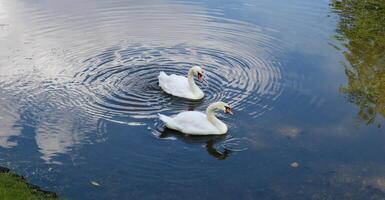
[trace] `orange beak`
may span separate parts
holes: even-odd
[[[226,107],[225,112],[226,113],[233,115],[233,113],[230,107]]]

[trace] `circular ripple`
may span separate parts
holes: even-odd
[[[241,111],[255,118],[274,108],[277,99],[287,85],[287,73],[283,72],[279,60],[281,60],[282,42],[272,37],[272,31],[237,19],[230,19],[220,10],[214,10],[198,3],[169,2],[147,3],[141,1],[129,3],[120,0],[108,1],[85,1],[75,3],[51,4],[48,9],[46,4],[34,3],[29,7],[17,1],[6,1],[4,8],[21,12],[10,13],[9,19],[16,19],[8,28],[9,36],[4,36],[3,41],[13,41],[18,40],[24,42],[4,45],[0,63],[3,67],[0,73],[0,99],[1,111],[9,118],[1,120],[18,127],[26,126],[33,127],[37,134],[36,139],[41,152],[46,160],[51,160],[61,154],[71,154],[75,146],[104,140],[108,132],[106,126],[108,121],[126,124],[130,126],[146,126],[156,134],[162,132],[163,124],[156,120],[157,113],[173,114],[186,110],[204,110],[210,103],[221,100],[230,103],[236,112]],[[197,102],[173,97],[165,93],[159,88],[157,77],[160,71],[182,75],[186,75],[189,68],[194,65],[202,66],[208,78],[208,84],[197,83],[205,92],[205,98]]]
[[[281,93],[280,81],[281,76],[278,64],[268,60],[264,60],[257,55],[251,56],[204,47],[193,47],[185,45],[179,45],[171,47],[146,46],[138,45],[121,45],[108,49],[96,56],[85,60],[85,68],[75,75],[75,79],[87,87],[92,99],[88,105],[92,112],[108,118],[124,117],[128,115],[135,118],[156,118],[158,113],[168,111],[175,113],[185,110],[193,110],[198,107],[205,108],[211,103],[217,101],[224,101],[233,106],[235,110],[243,110],[252,104],[256,105],[250,115],[257,116],[273,105],[259,104],[259,102],[274,101]],[[205,93],[204,99],[200,101],[192,101],[173,97],[163,92],[158,85],[158,76],[160,71],[164,71],[169,74],[173,73],[186,76],[189,68],[195,65],[201,66],[207,77],[207,84],[198,83]]]

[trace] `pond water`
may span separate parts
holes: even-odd
[[[66,1],[38,0],[0,0],[0,165],[9,167],[35,184],[71,199],[327,199],[385,199],[385,132],[383,128],[385,112],[385,29],[385,1],[362,1],[292,0],[224,1],[210,0],[180,1],[70,0]],[[211,103],[220,100],[227,102],[234,108],[234,116],[217,113],[229,126],[229,133],[220,137],[191,137],[167,130],[157,117],[157,112],[171,115],[186,110],[203,110]],[[192,65],[203,66],[208,83],[199,84],[207,96],[201,101],[192,101],[171,97],[160,90],[156,79],[160,71],[184,75]]]

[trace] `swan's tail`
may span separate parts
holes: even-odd
[[[159,74],[158,78],[160,79],[158,80],[165,79],[169,76],[163,71],[162,70]]]
[[[166,124],[170,123],[171,121],[172,123],[172,118],[169,117],[162,114],[158,114],[160,120]]]
[[[167,81],[168,79],[168,75],[163,71],[161,71],[158,77],[159,83],[159,87],[160,85],[163,89],[163,87]]]
[[[171,129],[177,129],[177,127],[175,126],[172,118],[161,114],[158,114],[159,118],[166,126],[167,127]]]

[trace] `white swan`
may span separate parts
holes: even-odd
[[[176,130],[186,134],[195,135],[218,135],[225,134],[228,129],[226,124],[225,124],[215,116],[214,111],[218,109],[218,110],[222,110],[226,113],[233,114],[229,105],[223,102],[215,102],[208,106],[206,110],[206,114],[196,111],[188,111],[182,112],[176,115],[177,116],[170,117],[160,114],[159,115],[160,120],[164,122],[164,123],[168,128]]]
[[[203,70],[198,66],[194,66],[189,70],[188,74],[188,78],[174,74],[168,75],[165,72],[161,71],[158,77],[159,81],[159,85],[165,92],[174,96],[190,99],[196,100],[198,99],[202,99],[204,95],[203,91],[195,84],[194,79],[194,75],[196,74],[197,75],[199,80],[202,81],[203,77]]]

